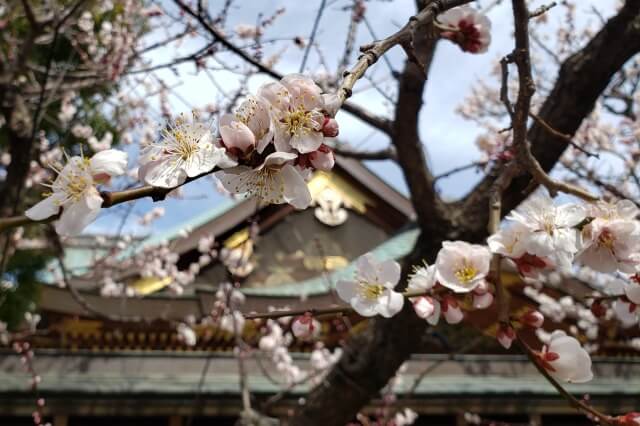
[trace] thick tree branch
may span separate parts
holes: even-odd
[[[629,0],[616,16],[612,17],[585,47],[570,57],[562,64],[554,87],[537,114],[548,126],[565,135],[573,136],[583,121],[592,111],[597,100],[607,87],[612,78],[630,58],[640,51],[640,2],[636,0]],[[464,212],[460,222],[462,232],[467,240],[482,241],[486,236],[485,225],[488,220],[488,212],[486,208],[493,183],[499,174],[497,169],[490,172],[469,194],[465,199],[451,206]],[[545,173],[549,172],[555,165],[569,144],[565,137],[552,134],[538,122],[534,122],[527,133],[531,153]],[[502,215],[505,215],[523,201],[535,187],[531,183],[531,174],[515,178],[504,194]]]

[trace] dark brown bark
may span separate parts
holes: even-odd
[[[412,353],[426,329],[426,323],[413,313],[411,307],[406,305],[402,312],[391,320],[375,318],[364,332],[351,338],[346,347],[345,354],[329,374],[325,382],[311,392],[305,405],[299,409],[289,423],[294,426],[341,425],[353,419],[358,410],[374,397],[395,373],[397,369]],[[425,164],[421,146],[418,141],[416,118],[421,105],[424,81],[415,65],[408,63],[400,81],[400,92],[394,129],[394,143],[409,186],[423,232],[411,255],[406,259],[403,277],[407,274],[407,265],[416,264],[422,259],[433,261],[442,241],[451,238],[461,238],[481,243],[487,235],[490,190],[498,173],[491,173],[462,201],[442,208],[429,185],[431,178]],[[584,119],[591,111],[612,77],[640,48],[640,0],[629,0],[618,15],[609,20],[588,45],[565,61],[560,70],[555,86],[538,114],[547,123],[562,133],[573,135]],[[540,124],[534,124],[528,133],[533,153],[545,170],[551,170],[567,146],[566,140],[551,136]],[[529,185],[530,177],[522,177],[515,180],[505,193],[503,215],[515,207],[528,195],[522,191]]]
[[[6,132],[12,161],[7,168],[7,172],[5,180],[0,188],[0,217],[6,217],[15,215],[16,211],[16,207],[20,200],[32,157],[33,146],[32,139],[32,120],[31,113],[20,96],[16,96],[11,99],[10,106],[3,111],[7,121]]]
[[[427,323],[416,316],[410,304],[406,303],[403,311],[392,319],[374,318],[363,333],[353,336],[346,346],[344,355],[322,384],[311,393],[305,405],[290,422],[291,426],[326,425],[343,425],[353,419],[359,408],[365,405],[386,384],[400,366],[419,346],[427,328]],[[426,28],[421,28],[417,33],[423,35],[413,41],[419,65],[409,60],[399,78],[399,90],[392,132],[397,161],[403,170],[417,215],[419,224],[423,232],[412,252],[405,261],[401,282],[405,283],[412,265],[420,263],[424,259],[433,262],[443,240],[449,237],[442,232],[452,228],[444,223],[446,216],[445,207],[433,188],[433,177],[427,166],[422,143],[419,136],[418,124],[426,78],[436,48],[436,40],[427,38]]]
[[[537,114],[547,124],[561,133],[573,136],[585,118],[592,112],[597,100],[604,91],[613,77],[631,57],[640,51],[640,0],[629,0],[616,16],[612,17],[584,48],[570,57],[562,64],[554,87]],[[485,177],[469,194],[465,199],[453,207],[462,214],[465,237],[471,240],[480,241],[485,237],[485,228],[488,218],[488,193],[497,175],[497,169]],[[553,168],[568,145],[566,139],[549,133],[540,123],[534,122],[527,133],[531,146],[531,151],[545,171],[549,172]],[[531,182],[531,175],[525,175],[513,180],[509,188],[505,191],[503,199],[503,214],[507,213],[524,200],[535,187]]]

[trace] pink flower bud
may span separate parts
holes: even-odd
[[[334,155],[332,150],[329,146],[322,144],[317,151],[310,153],[308,157],[311,164],[314,168],[325,171],[330,171],[334,167],[335,161]]]
[[[454,297],[450,296],[445,296],[443,300],[441,305],[442,309],[442,313],[447,323],[452,324],[456,324],[462,321],[464,315],[457,301]]]
[[[319,330],[319,326],[318,322],[313,319],[312,314],[308,312],[303,315],[296,317],[291,325],[291,329],[295,337],[302,340],[306,340],[312,338],[316,335]]]
[[[615,418],[616,422],[617,425],[624,426],[640,426],[640,412],[631,412],[623,416],[619,416]]]
[[[475,309],[485,309],[489,307],[494,302],[494,297],[492,293],[487,292],[483,294],[479,294],[473,293],[473,305]]]
[[[255,136],[251,130],[243,123],[231,115],[224,115],[220,121],[220,134],[222,138],[222,142],[229,152],[237,156],[245,154],[254,149],[256,143]]]
[[[536,310],[532,310],[521,317],[521,322],[533,328],[540,328],[544,322],[544,318],[543,314]]]
[[[339,127],[338,122],[334,119],[329,117],[325,117],[322,129],[323,135],[326,137],[334,137],[338,136],[339,132]]]
[[[516,336],[514,329],[510,326],[500,325],[496,336],[498,341],[505,349],[509,349],[511,346],[513,341],[515,340]]]
[[[423,319],[427,319],[434,313],[435,309],[435,305],[432,298],[427,296],[423,296],[418,298],[413,302],[413,306],[417,316]]]

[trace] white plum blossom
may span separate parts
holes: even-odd
[[[435,265],[424,265],[426,266],[414,267],[414,271],[409,278],[407,290],[413,292],[419,291],[426,292],[430,290],[435,286],[436,280],[435,276],[436,270]]]
[[[210,129],[202,123],[186,121],[183,117],[179,117],[174,123],[170,123],[162,132],[162,138],[158,141],[144,146],[141,153],[139,173],[139,178],[147,184],[158,187],[171,188],[178,186],[190,178],[212,171],[215,167],[228,168],[238,164],[228,156],[226,149],[216,145]]]
[[[628,300],[637,305],[640,305],[640,278],[638,275],[634,275],[631,280],[624,288],[625,294]]]
[[[610,273],[617,271],[633,274],[640,263],[640,224],[636,219],[639,210],[633,203],[627,200],[622,200],[614,204],[601,202],[593,206],[591,213],[594,219],[582,229],[583,247],[577,258],[583,264],[599,272]]]
[[[125,174],[127,162],[127,153],[116,150],[106,150],[95,154],[91,159],[81,156],[74,156],[68,159],[67,164],[60,169],[54,168],[58,175],[50,186],[51,190],[47,197],[26,211],[25,215],[32,220],[37,221],[46,219],[59,213],[62,208],[62,213],[55,225],[56,231],[61,235],[73,236],[78,234],[98,216],[104,200],[96,188],[97,184],[108,183],[111,177]]]
[[[258,92],[259,96],[269,102],[271,109],[271,115],[275,130],[274,139],[276,150],[285,152],[294,149],[301,153],[308,153],[318,150],[324,140],[323,129],[325,122],[325,106],[321,88],[310,78],[299,74],[289,74],[279,82],[274,82],[263,85]]]
[[[239,24],[233,29],[239,38],[244,39],[250,39],[258,37],[262,34],[262,29],[254,25],[246,24]]]
[[[492,253],[500,254],[514,262],[520,274],[524,276],[536,279],[540,279],[543,271],[547,270],[554,266],[554,262],[550,258],[536,256],[526,252],[526,248],[527,236],[530,231],[528,227],[519,222],[511,222],[509,225],[492,235],[487,239],[487,243]]]
[[[542,192],[535,195],[521,208],[511,213],[507,218],[520,226],[524,226],[527,230],[524,234],[523,247],[526,252],[541,259],[552,259],[556,265],[564,269],[570,268],[575,254],[578,250],[579,234],[576,228],[586,217],[586,211],[582,206],[570,203],[558,206],[554,205],[552,199],[546,193]]]
[[[574,338],[566,335],[565,331],[557,330],[550,334],[549,342],[538,356],[542,365],[549,373],[552,376],[558,380],[573,383],[583,383],[592,380],[593,374],[591,369],[592,363],[591,359],[587,351],[583,349],[578,341]]]
[[[441,36],[459,45],[463,51],[473,53],[482,53],[486,52],[491,41],[491,23],[487,16],[468,6],[461,6],[447,11],[438,17],[438,26],[443,30]]]
[[[444,241],[436,259],[436,280],[442,285],[458,293],[463,293],[472,291],[484,281],[489,271],[491,255],[488,249],[483,246],[470,244],[462,241]]]
[[[406,407],[404,410],[395,414],[392,424],[395,426],[408,426],[413,424],[418,417],[418,414],[414,411]]]
[[[58,119],[63,126],[65,126],[72,120],[75,115],[77,111],[76,107],[73,103],[74,98],[76,97],[76,92],[70,91],[65,93],[61,101],[60,110],[58,114]]]
[[[221,316],[218,323],[219,328],[231,334],[239,334],[241,335],[244,329],[245,319],[241,312],[235,310],[231,313],[227,313]]]
[[[377,262],[371,254],[368,253],[357,259],[357,271],[354,280],[339,280],[336,285],[336,289],[340,298],[349,303],[358,314],[367,317],[379,314],[387,318],[395,315],[402,309],[404,302],[404,295],[393,290],[400,279],[400,267],[398,263],[392,260]]]
[[[279,204],[288,203],[299,209],[304,209],[311,204],[311,196],[305,180],[298,170],[292,163],[297,157],[295,153],[281,152],[274,152],[266,157],[263,163],[254,169],[247,166],[239,166],[216,172],[216,176],[220,181],[226,190],[234,194],[244,194],[255,197],[269,204]]]
[[[179,323],[176,329],[178,335],[178,339],[186,345],[189,346],[195,346],[197,342],[197,337],[195,331],[188,325],[184,323]]]

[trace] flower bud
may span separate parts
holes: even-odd
[[[536,310],[531,310],[520,318],[522,323],[536,329],[541,327],[544,322],[544,318],[543,314]]]
[[[513,341],[515,340],[516,336],[514,329],[510,326],[504,325],[501,324],[496,335],[498,341],[505,349],[509,349],[511,346]]]
[[[473,305],[475,309],[485,309],[489,307],[494,302],[494,297],[492,293],[487,292],[483,294],[479,294],[473,293]]]
[[[606,315],[607,311],[607,307],[603,304],[601,300],[594,300],[590,307],[591,311],[596,318],[602,318]]]
[[[334,167],[335,161],[334,155],[332,150],[328,146],[323,144],[315,151],[310,153],[308,157],[311,164],[314,168],[325,171],[330,171]]]
[[[462,321],[464,315],[457,301],[454,297],[450,296],[445,296],[442,302],[442,312],[445,319],[448,324],[456,324]]]
[[[230,115],[224,115],[220,121],[220,135],[222,138],[222,142],[229,152],[237,156],[248,153],[250,151],[254,148],[256,143],[255,136],[251,130],[243,123]]]
[[[332,138],[338,136],[339,132],[339,127],[338,122],[334,119],[329,117],[325,117],[322,129],[323,135],[326,137],[330,137]]]
[[[316,336],[319,330],[319,323],[312,317],[311,313],[308,312],[303,315],[296,317],[291,325],[291,329],[295,337],[302,340],[307,340],[312,338]]]
[[[413,302],[413,306],[417,316],[423,319],[429,318],[435,311],[435,305],[432,298],[427,296],[423,296],[418,298]]]

